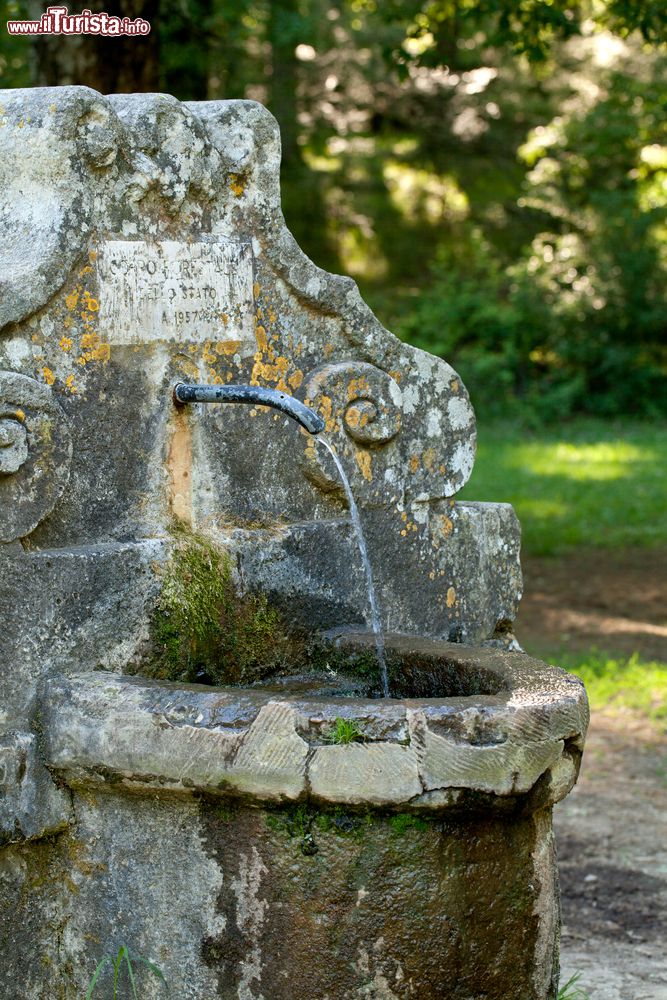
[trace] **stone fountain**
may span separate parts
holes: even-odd
[[[587,722],[586,698],[580,681],[519,651],[511,630],[521,592],[519,526],[510,505],[454,501],[474,466],[475,418],[461,378],[447,363],[400,342],[378,323],[349,279],[322,272],[305,257],[286,228],[279,204],[279,126],[261,105],[240,101],[183,104],[165,94],[103,96],[85,87],[0,92],[0,605],[4,632],[0,653],[0,995],[6,1000],[67,1000],[83,995],[98,960],[124,943],[159,966],[178,1000],[443,1000],[554,1000],[557,991],[559,910],[551,811],[576,780]],[[299,399],[320,417],[357,497],[377,588],[393,698],[380,698],[365,582],[345,497],[330,456],[284,414],[260,406],[172,405],[177,382],[267,387]],[[164,996],[158,979],[146,978],[141,996]]]

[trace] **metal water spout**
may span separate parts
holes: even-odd
[[[220,386],[179,382],[174,386],[173,395],[175,404],[180,405],[198,402],[207,403],[241,403],[273,407],[293,419],[310,434],[317,435],[325,429],[325,422],[320,416],[292,396],[278,390],[259,386],[235,384]]]

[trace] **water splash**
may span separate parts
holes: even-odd
[[[327,439],[320,434],[316,434],[314,439],[326,448],[332,457],[344,488],[348,502],[352,521],[356,536],[366,578],[371,624],[374,635],[377,657],[381,671],[383,697],[390,697],[384,641],[378,608],[371,566],[358,508],[348,479],[344,469],[334,449]]]

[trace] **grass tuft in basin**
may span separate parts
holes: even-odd
[[[365,742],[365,738],[355,721],[339,717],[335,719],[335,724],[325,736],[325,742],[329,744],[338,745],[344,745],[356,742]]]

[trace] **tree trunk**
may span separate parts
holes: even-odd
[[[295,26],[299,15],[297,0],[271,0],[268,30],[268,37],[271,47],[271,73],[269,85],[269,107],[277,119],[281,128],[283,165],[289,169],[300,161],[298,144],[297,97],[298,69],[295,48],[297,41]]]
[[[105,94],[157,91],[159,87],[159,34],[160,0],[88,0],[83,6],[70,5],[70,14],[77,14],[84,7],[94,13],[105,11],[109,14],[134,19],[141,17],[151,24],[151,33],[145,36],[57,35],[53,36],[43,35],[34,39],[33,78],[37,86],[86,85]],[[38,20],[45,8],[45,4],[30,2],[30,17]]]

